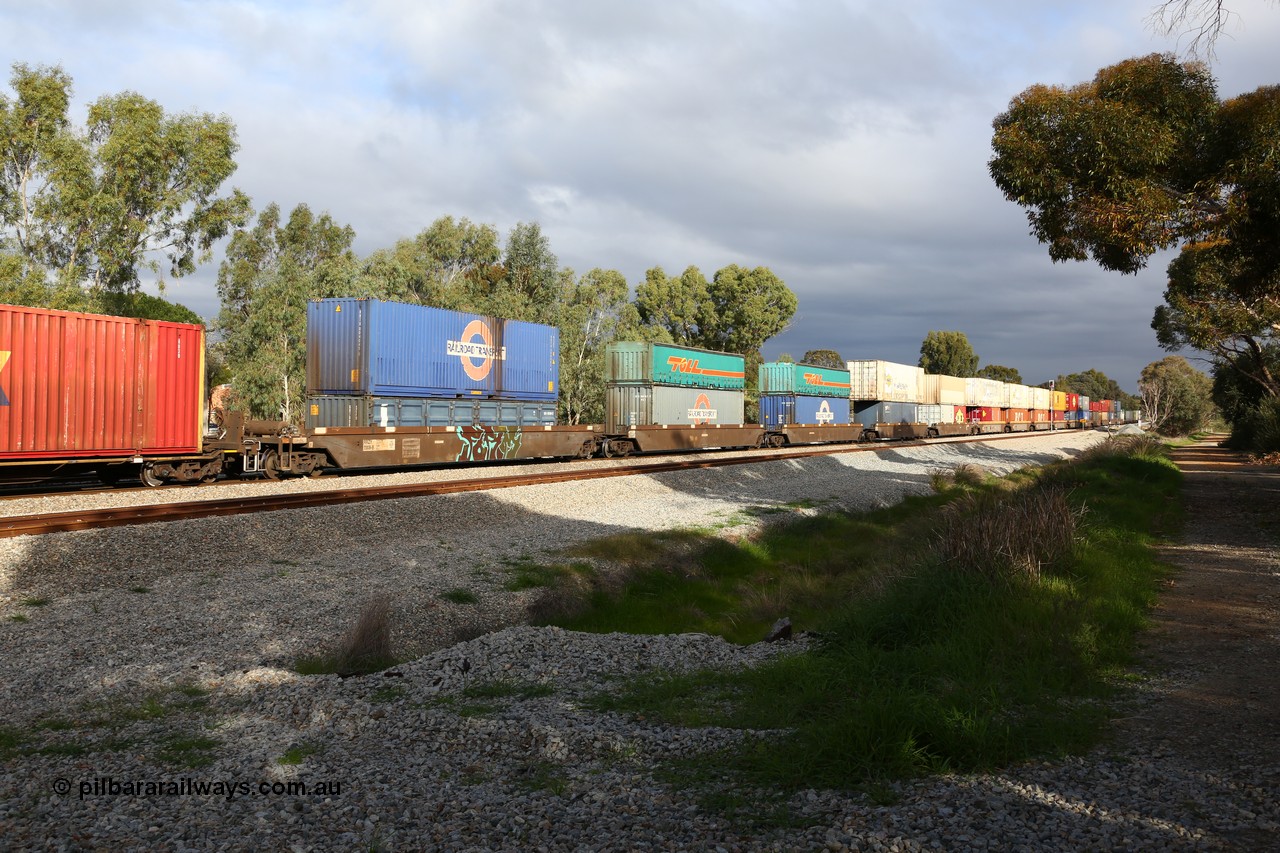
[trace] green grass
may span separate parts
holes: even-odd
[[[815,627],[823,639],[814,649],[746,672],[651,677],[631,683],[620,695],[596,696],[593,706],[694,726],[714,725],[776,732],[710,761],[676,762],[675,777],[694,780],[728,772],[749,783],[787,790],[808,787],[883,789],[883,780],[920,774],[980,770],[1037,757],[1077,753],[1096,743],[1105,730],[1109,700],[1131,658],[1135,633],[1143,627],[1163,570],[1154,557],[1153,536],[1174,532],[1181,522],[1180,473],[1150,446],[1129,457],[1112,448],[1093,453],[1081,462],[1020,471],[1007,479],[949,486],[944,493],[865,515],[827,514],[765,531],[750,543],[701,542],[679,573],[666,566],[639,570],[619,590],[592,589],[587,606],[560,623],[579,630],[708,631],[743,642],[758,639],[772,616],[789,614],[800,628]],[[1052,488],[1074,505],[1074,545],[1028,571],[989,565],[968,567],[945,561],[928,544],[942,508],[975,491],[1014,505],[1028,490]],[[752,604],[772,600],[770,619],[753,613]],[[964,525],[951,525],[951,535],[963,535]]]
[[[309,756],[317,753],[318,748],[310,745],[302,745],[289,748],[282,756],[277,759],[277,764],[288,766],[300,765]]]
[[[862,594],[895,561],[893,555],[909,554],[928,527],[923,517],[946,500],[944,496],[913,497],[897,506],[862,514],[830,513],[801,518],[791,523],[772,526],[757,537],[732,542],[691,530],[656,533],[625,533],[573,547],[569,554],[612,562],[618,571],[607,573],[579,573],[549,590],[531,610],[534,622],[585,631],[655,634],[691,631],[713,633],[744,644],[762,639],[779,616],[790,616],[797,629],[813,628],[826,619],[834,604]]]
[[[20,606],[31,607],[42,607],[47,605],[50,603],[50,599],[42,597],[33,597],[24,599],[19,602]]]
[[[524,682],[505,680],[470,685],[462,691],[461,696],[470,699],[503,699],[507,698],[526,699],[538,698],[553,695],[555,691],[553,685],[542,683]]]
[[[476,604],[479,600],[475,593],[469,590],[460,588],[454,588],[446,591],[440,594],[440,598],[453,603],[461,605],[465,605]]]
[[[164,739],[157,753],[157,758],[167,764],[193,769],[208,766],[214,762],[213,752],[221,743],[215,739],[202,736],[174,735]]]

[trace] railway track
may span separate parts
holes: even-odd
[[[287,509],[326,506],[370,500],[382,500],[519,487],[582,480],[719,467],[858,452],[873,452],[937,444],[936,439],[893,442],[889,444],[827,446],[785,451],[762,452],[696,460],[646,461],[606,468],[576,469],[571,467],[562,471],[367,487],[326,489],[305,492],[179,502],[0,517],[0,538],[244,514]],[[950,438],[942,441],[958,443],[1001,441],[1046,435],[1041,431]]]

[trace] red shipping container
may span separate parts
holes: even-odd
[[[1004,422],[1003,414],[1001,409],[992,407],[967,407],[967,417],[970,422],[995,423]]]
[[[1075,393],[1066,393],[1067,401],[1066,406],[1067,410],[1078,410],[1080,406],[1079,394]]]
[[[197,325],[0,305],[0,461],[56,461],[84,458],[190,454],[200,451],[203,417],[204,329]]]

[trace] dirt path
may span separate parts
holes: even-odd
[[[1248,465],[1242,455],[1217,447],[1216,439],[1177,449],[1172,456],[1185,475],[1186,523],[1180,543],[1161,548],[1163,558],[1176,567],[1153,615],[1153,628],[1142,643],[1143,667],[1151,672],[1159,697],[1120,724],[1120,742],[1164,753],[1227,785],[1242,776],[1265,780],[1280,799],[1280,470]],[[1280,826],[1239,827],[1225,839],[1243,849],[1280,849]]]

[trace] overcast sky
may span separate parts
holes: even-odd
[[[1031,384],[1093,366],[1133,391],[1142,366],[1163,356],[1148,323],[1164,288],[1165,257],[1136,277],[1103,272],[1090,263],[1054,264],[1029,234],[1023,210],[1003,199],[987,174],[992,119],[1032,83],[1075,85],[1121,59],[1180,47],[1144,23],[1158,0],[950,0],[749,2],[745,0],[360,2],[0,1],[0,49],[8,63],[60,64],[75,80],[75,120],[83,123],[87,101],[132,89],[175,111],[213,112],[235,120],[241,146],[234,182],[261,208],[274,200],[286,211],[302,201],[354,228],[361,256],[415,234],[444,214],[492,224],[505,236],[516,222],[538,221],[564,267],[620,269],[634,285],[652,265],[674,274],[693,264],[709,276],[726,264],[770,267],[797,293],[800,308],[789,330],[766,344],[765,356],[831,347],[846,357],[916,362],[922,337],[931,329],[965,331],[983,362],[1015,366]],[[1224,98],[1280,81],[1280,10],[1269,0],[1229,0],[1237,16],[1218,47],[1214,69]],[[166,296],[212,318],[218,310],[213,281],[220,253],[194,277],[173,282]]]

